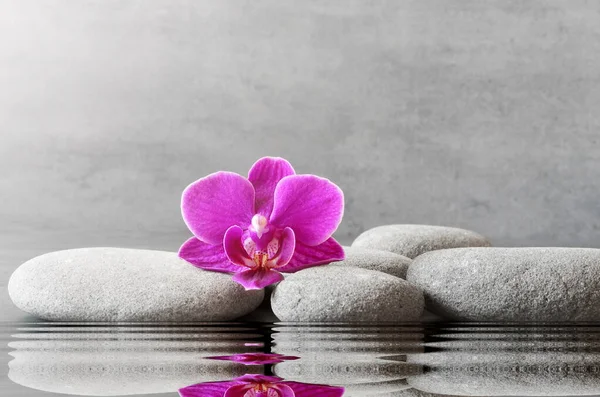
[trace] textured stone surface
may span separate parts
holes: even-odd
[[[44,319],[71,321],[218,321],[235,319],[254,310],[263,300],[264,291],[245,291],[243,287],[232,281],[230,275],[198,269],[177,257],[176,253],[159,251],[112,248],[85,248],[48,253],[30,260],[19,267],[12,275],[8,287],[10,296],[15,305],[24,311]]]
[[[343,261],[333,262],[331,264],[332,266],[355,267],[378,271],[392,275],[401,278],[405,279],[408,268],[411,262],[410,258],[387,251],[357,247],[346,247],[345,245],[344,249],[346,257]]]
[[[463,320],[493,320],[586,321],[600,321],[600,249],[562,248],[460,248],[427,253],[415,259],[409,269],[407,277],[410,282],[422,288],[425,294],[428,310],[448,318]]]
[[[365,322],[384,322],[413,321],[419,319],[423,311],[423,296],[421,291],[404,280],[381,272],[357,268],[349,269],[337,266],[321,266],[303,270],[288,276],[275,288],[271,298],[273,312],[282,321],[314,321],[319,322],[334,321]]]
[[[361,247],[388,251],[405,256],[409,258],[414,258],[425,252],[442,249],[462,247],[474,247],[489,246],[490,244],[486,238],[477,233],[467,230],[456,228],[439,226],[425,225],[400,224],[398,225],[389,225],[379,226],[368,230],[359,235],[352,244],[352,247]]]

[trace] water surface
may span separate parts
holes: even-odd
[[[204,390],[207,384],[228,387],[224,382],[238,379],[253,387],[262,374],[271,381],[264,388],[274,387],[269,396],[277,397],[275,384],[289,384],[302,390],[316,390],[320,387],[344,387],[344,396],[399,396],[409,397],[439,395],[489,396],[553,396],[600,395],[600,326],[592,324],[566,325],[547,324],[427,323],[395,325],[363,325],[341,324],[314,325],[277,323],[169,324],[116,324],[18,322],[1,324],[3,370],[0,380],[0,391],[7,396],[123,396],[127,395],[154,396],[196,396],[193,390]]]

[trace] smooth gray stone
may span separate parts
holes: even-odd
[[[435,394],[422,391],[412,388],[410,388],[405,390],[393,392],[385,393],[375,394],[371,397],[451,397],[448,393],[440,394]]]
[[[337,266],[320,266],[303,270],[288,276],[276,286],[271,298],[272,310],[280,320],[286,322],[397,322],[418,320],[423,312],[424,302],[422,292],[405,280],[380,272],[357,268],[349,269]]]
[[[389,251],[412,259],[426,252],[431,251],[450,248],[467,247],[483,247],[490,246],[490,242],[484,237],[477,233],[467,230],[457,228],[449,227],[426,225],[399,224],[397,225],[389,225],[379,226],[368,230],[359,235],[354,241],[351,246]]]
[[[22,310],[43,319],[63,321],[222,321],[234,319],[250,312],[261,304],[264,294],[262,290],[246,291],[227,274],[201,270],[179,258],[176,253],[159,251],[113,248],[85,248],[48,253],[30,260],[19,267],[13,274],[9,282],[8,290],[13,303]]]
[[[435,394],[424,392],[413,388],[409,388],[401,391],[385,392],[376,394],[372,394],[372,395],[368,397],[452,397],[447,394]]]
[[[411,262],[410,258],[387,251],[358,247],[348,247],[344,246],[345,258],[343,261],[333,262],[330,265],[334,266],[355,267],[378,271],[392,275],[401,278],[405,279],[408,268]]]
[[[428,310],[445,317],[458,320],[489,321],[499,320],[516,321],[600,321],[600,271],[600,250],[577,248],[460,248],[427,253],[415,259],[409,269],[407,279],[424,290]]]
[[[600,395],[600,373],[597,369],[600,363],[598,353],[588,352],[562,353],[558,350],[546,352],[540,351],[532,353],[516,351],[506,352],[496,350],[478,351],[472,349],[467,351],[458,351],[436,352],[408,356],[408,361],[415,364],[426,365],[429,369],[422,374],[408,378],[408,384],[414,388],[425,392],[463,396],[567,396]]]

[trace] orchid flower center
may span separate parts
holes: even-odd
[[[271,240],[259,241],[257,243],[251,234],[244,242],[244,248],[254,263],[255,268],[259,268],[268,269],[276,266],[274,263],[277,255],[278,255],[280,247],[280,240],[279,236],[273,236]]]
[[[244,395],[244,397],[280,397],[281,393],[273,387],[273,385],[269,383],[257,383],[259,384],[254,384],[252,388],[247,391]]]
[[[269,225],[268,219],[264,215],[255,214],[252,219],[246,237],[243,242],[244,248],[252,261],[254,268],[270,269],[276,266],[275,263],[281,247],[281,231],[272,225]]]

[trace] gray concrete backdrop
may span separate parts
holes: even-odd
[[[288,158],[299,172],[325,175],[340,185],[346,194],[346,216],[336,236],[346,244],[367,227],[390,223],[428,223],[469,228],[488,236],[497,245],[551,245],[600,247],[600,3],[581,0],[378,0],[253,0],[0,0],[0,267],[1,307],[5,319],[17,316],[5,293],[8,276],[20,263],[34,255],[61,248],[100,245],[133,246],[175,250],[189,234],[179,215],[180,192],[190,182],[220,168],[244,173],[259,156],[276,155]]]

